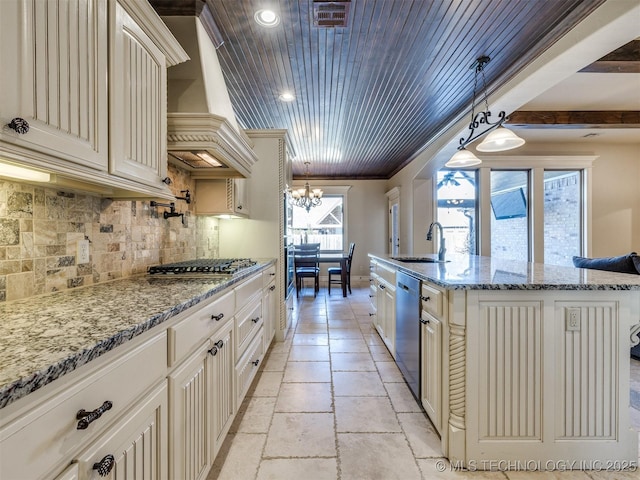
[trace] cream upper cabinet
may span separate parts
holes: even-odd
[[[186,61],[188,56],[146,0],[1,0],[0,5],[2,24],[0,31],[0,80],[0,152],[7,160],[43,169],[55,174],[52,181],[61,187],[67,186],[115,197],[147,196],[174,198],[162,180],[166,177],[167,165],[166,143],[167,67]]]
[[[116,11],[111,17],[111,39],[110,76],[112,92],[110,99],[111,112],[110,125],[111,143],[109,173],[158,187],[166,176],[167,165],[166,142],[166,57],[119,2],[111,4]]]
[[[95,169],[108,170],[108,106],[107,61],[108,44],[107,19],[107,0],[47,1],[1,0],[0,5],[0,17],[2,21],[0,32],[0,77],[1,81],[0,96],[0,147],[21,156],[33,151]],[[20,133],[8,126],[15,118],[22,119],[28,123],[28,132]]]
[[[231,215],[245,217],[249,217],[249,212],[248,191],[246,183],[246,179],[232,178],[227,179],[212,179],[210,180],[198,179],[196,183],[195,202],[196,213],[208,215]]]

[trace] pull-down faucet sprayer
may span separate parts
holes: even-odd
[[[436,225],[439,229],[439,244],[438,261],[445,261],[445,254],[446,250],[445,245],[445,240],[443,236],[443,230],[442,225],[438,222],[432,222],[429,227],[426,237],[426,241],[432,241],[433,233],[433,229]]]

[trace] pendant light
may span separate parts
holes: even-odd
[[[450,168],[461,168],[480,164],[481,160],[465,148],[469,144],[484,135],[489,133],[485,139],[476,147],[479,152],[493,152],[506,151],[523,145],[525,141],[503,125],[507,118],[504,111],[499,112],[497,121],[493,123],[490,121],[491,113],[488,106],[486,83],[484,73],[484,69],[491,59],[487,55],[478,58],[470,68],[475,68],[474,79],[473,98],[469,128],[470,132],[467,138],[460,138],[458,151],[444,166]],[[486,110],[475,113],[478,74],[482,76],[483,98]],[[482,126],[485,126],[477,132]]]

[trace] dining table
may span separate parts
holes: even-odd
[[[319,263],[339,263],[341,268],[341,284],[343,297],[347,297],[347,268],[348,254],[343,252],[329,252],[321,250],[319,256]]]

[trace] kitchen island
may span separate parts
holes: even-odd
[[[443,452],[454,465],[474,470],[495,469],[532,470],[637,468],[638,457],[638,433],[631,427],[629,413],[629,349],[638,339],[640,328],[640,276],[528,263],[475,256],[453,257],[447,262],[422,263],[423,257],[393,257],[369,254],[372,263],[410,274],[422,280],[422,380],[421,403],[441,435]]]

